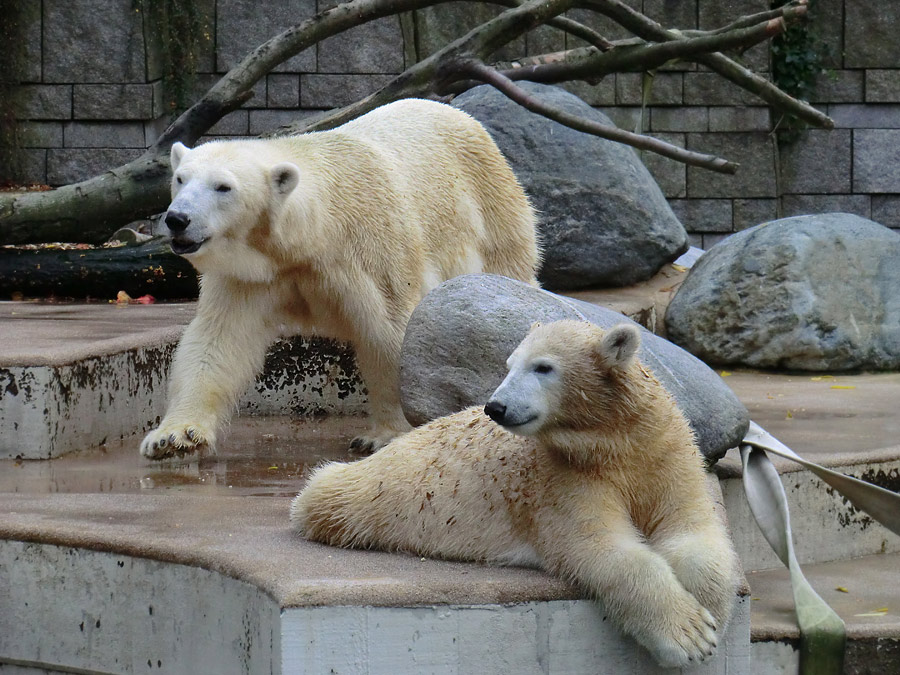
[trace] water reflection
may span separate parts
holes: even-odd
[[[0,492],[37,493],[120,493],[185,492],[196,494],[255,496],[293,496],[298,490],[308,469],[325,460],[351,459],[347,449],[351,438],[366,427],[363,418],[339,418],[312,420],[267,417],[237,419],[223,435],[223,439],[216,454],[189,455],[160,462],[151,462],[138,455],[139,436],[50,460],[0,460]]]

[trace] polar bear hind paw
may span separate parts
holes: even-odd
[[[646,640],[645,644],[662,667],[682,667],[702,662],[714,655],[717,647],[717,628],[716,621],[708,611],[699,604],[694,611],[688,611],[671,624],[665,634]]]
[[[203,446],[214,447],[214,434],[197,424],[164,424],[149,433],[142,441],[140,451],[144,457],[157,460],[172,457],[176,455],[183,456],[188,453],[192,453]]]

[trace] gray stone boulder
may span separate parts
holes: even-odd
[[[665,318],[668,338],[708,363],[819,371],[900,369],[900,235],[872,221],[851,214],[833,213],[786,218],[766,223],[735,234],[705,253],[691,270],[670,303]]]
[[[474,116],[487,128],[512,167],[539,214],[539,231],[544,250],[544,263],[538,277],[545,288],[566,289],[627,286],[650,278],[665,264],[675,259],[688,248],[686,232],[669,206],[655,180],[630,147],[576,131],[525,110],[489,86],[479,86],[457,97],[452,104]],[[520,81],[519,86],[546,103],[588,119],[612,126],[610,119],[575,96],[557,87]]]
[[[400,383],[402,407],[407,418],[414,426],[475,404],[483,405],[506,375],[505,361],[527,333],[532,323],[568,319],[585,319],[605,328],[630,320],[614,311],[551,293],[508,278],[492,275],[466,275],[443,283],[426,296],[413,313],[408,325],[402,349]],[[687,352],[641,328],[642,334],[641,359],[675,398],[690,421],[702,452],[709,459],[716,460],[742,440],[749,423],[748,412],[717,374]]]

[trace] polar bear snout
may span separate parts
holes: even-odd
[[[176,211],[169,210],[167,213],[164,221],[166,225],[173,234],[176,234],[185,231],[190,223],[190,217],[186,214]]]
[[[504,423],[506,411],[506,405],[498,401],[491,400],[485,405],[484,410],[485,414],[492,420],[498,424],[503,425]]]
[[[540,401],[531,400],[530,396],[522,397],[502,386],[494,393],[484,408],[485,414],[498,425],[515,434],[527,436],[532,435],[538,431],[542,425],[545,417],[542,413]]]

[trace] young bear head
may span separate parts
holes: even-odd
[[[547,325],[535,324],[527,336],[507,360],[508,374],[485,406],[485,414],[514,434],[534,437],[559,449],[578,462],[595,460],[597,441],[625,437],[647,416],[646,407],[653,408],[659,385],[640,364],[635,356],[640,344],[640,331],[632,324],[620,324],[607,331],[587,322],[559,321]],[[584,452],[592,457],[576,457]]]
[[[237,277],[248,277],[248,281],[269,281],[271,263],[260,252],[260,239],[269,238],[272,220],[300,181],[300,171],[294,163],[273,161],[264,145],[258,141],[216,141],[191,149],[177,142],[171,147],[172,199],[164,220],[172,236],[172,251],[186,257],[201,272],[216,270],[226,272],[233,270]]]

